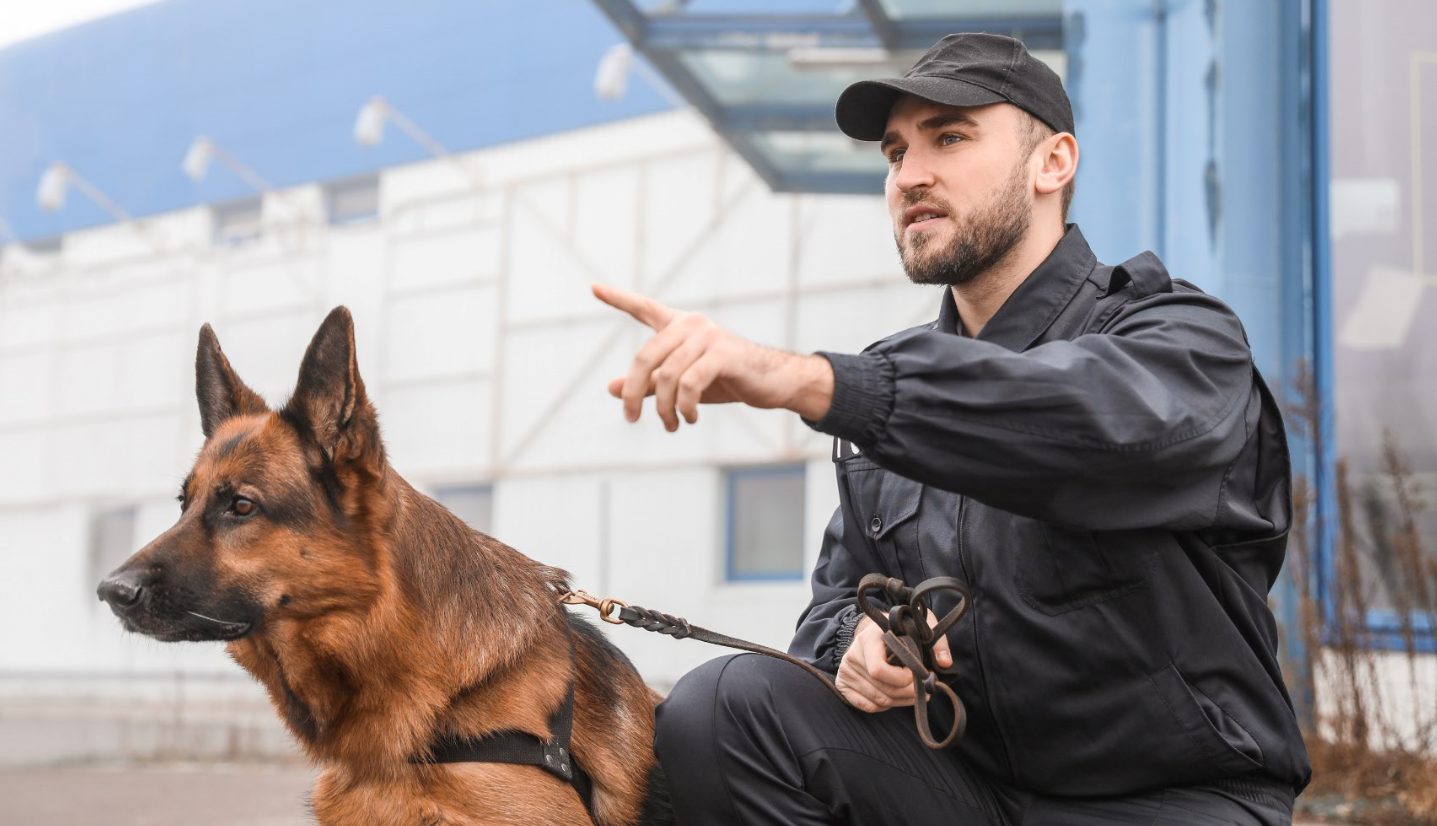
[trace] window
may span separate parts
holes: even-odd
[[[63,235],[23,242],[16,240],[7,243],[3,241],[4,222],[0,219],[0,265],[9,264],[20,266],[27,264],[54,263],[63,248]]]
[[[803,574],[805,487],[805,469],[803,464],[730,469],[727,473],[726,494],[727,499],[726,578],[730,581],[800,579]]]
[[[260,198],[256,197],[212,206],[212,242],[218,246],[241,246],[259,239],[262,234],[262,211]]]
[[[137,550],[135,543],[135,521],[136,511],[134,507],[126,507],[95,512],[91,517],[89,535],[89,578],[88,585],[91,589],[102,579],[117,568]]]
[[[35,256],[51,256],[59,254],[63,247],[63,236],[53,236],[47,238],[28,241],[23,243],[23,250]]]
[[[371,175],[330,183],[325,186],[324,191],[329,225],[340,226],[366,222],[377,219],[379,210],[379,184],[377,175]]]
[[[1368,3],[1336,2],[1330,4],[1331,270],[1336,438],[1342,469],[1334,483],[1343,531],[1333,542],[1334,564],[1348,588],[1362,592],[1370,625],[1379,632],[1401,628],[1406,615],[1431,651],[1437,619],[1437,436],[1431,424],[1437,405],[1437,330],[1428,320],[1437,306],[1437,169],[1437,39],[1437,6],[1425,0],[1388,0],[1375,15]]]
[[[471,527],[486,534],[491,533],[493,524],[493,488],[488,485],[453,485],[437,487],[434,491],[434,499],[463,520]]]

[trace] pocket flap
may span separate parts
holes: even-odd
[[[912,518],[918,511],[923,487],[920,483],[892,473],[885,473],[880,485],[876,514],[869,514],[869,527],[871,535],[878,539],[886,537],[898,526]]]

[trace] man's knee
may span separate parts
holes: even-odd
[[[656,746],[661,754],[671,749],[691,749],[716,737],[727,737],[745,730],[769,731],[785,717],[783,709],[816,688],[825,691],[814,678],[791,664],[758,654],[739,654],[722,657],[706,662],[682,677],[657,710]]]

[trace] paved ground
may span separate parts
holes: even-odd
[[[304,826],[312,823],[304,801],[312,779],[308,767],[219,764],[182,764],[150,767],[120,766],[89,766],[0,769],[0,824],[11,826],[191,826]]]
[[[86,766],[0,769],[0,824],[7,826],[188,826],[307,826],[313,822],[304,806],[312,775],[307,767],[222,764],[181,764],[162,766]]]

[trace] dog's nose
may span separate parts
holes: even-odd
[[[125,572],[111,575],[101,582],[97,589],[98,598],[116,608],[128,608],[139,602],[143,594],[143,586],[134,572]]]

